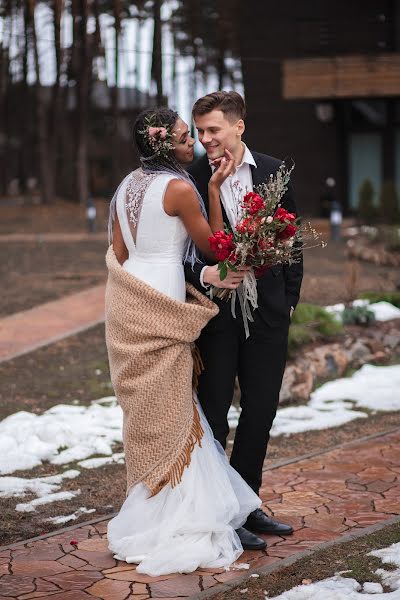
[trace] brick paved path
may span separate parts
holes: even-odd
[[[83,291],[38,306],[0,319],[0,362],[11,359],[15,357],[82,331],[104,320],[104,303],[105,285],[99,285]]]
[[[253,570],[272,564],[324,541],[339,538],[345,531],[358,530],[400,514],[400,430],[359,442],[264,472],[262,497],[268,511],[294,526],[295,534],[285,539],[278,536],[266,536],[268,547],[266,551],[246,552],[240,557],[239,562],[248,562]],[[220,570],[199,571],[188,575],[172,575],[153,578],[137,574],[134,566],[115,561],[107,549],[106,533],[107,521],[92,525],[88,525],[0,552],[0,600],[46,598],[61,600],[124,600],[129,598],[133,600],[189,598],[222,582],[231,581],[243,575],[243,570],[225,572]]]

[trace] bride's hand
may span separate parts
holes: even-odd
[[[216,167],[209,182],[210,186],[219,188],[229,175],[233,174],[235,165],[233,155],[226,149],[223,157],[216,159],[212,161],[212,165]]]

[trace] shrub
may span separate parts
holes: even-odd
[[[383,222],[390,224],[398,222],[399,218],[399,214],[398,199],[397,194],[396,187],[393,181],[385,181],[382,186],[380,195],[379,206],[379,210],[380,216]]]
[[[363,325],[367,326],[375,322],[375,316],[373,312],[366,306],[353,306],[351,307],[346,307],[341,315],[343,324],[346,325]]]
[[[374,189],[372,184],[370,180],[366,179],[361,185],[359,190],[359,194],[358,211],[359,217],[363,223],[369,225],[375,221],[376,217],[376,210],[373,203]]]
[[[390,303],[399,308],[400,308],[400,291],[386,292],[378,292],[370,291],[368,292],[364,292],[360,294],[360,298],[369,300],[371,302],[377,302],[384,301]]]
[[[294,351],[300,346],[319,338],[329,338],[342,333],[343,329],[342,325],[333,315],[329,313],[322,307],[316,305],[305,303],[300,303],[293,314],[291,326],[289,330],[289,354],[293,355]]]

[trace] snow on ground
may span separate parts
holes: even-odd
[[[112,455],[112,445],[116,442],[122,442],[122,413],[113,396],[92,402],[89,406],[71,405],[65,405],[61,404],[53,407],[41,415],[21,411],[9,416],[0,423],[0,474],[8,474],[21,469],[30,469],[39,465],[44,461],[48,461],[54,464],[64,465],[74,461],[84,460],[94,455]]]
[[[85,507],[80,507],[78,510],[73,513],[69,515],[53,517],[47,519],[45,520],[54,524],[63,524],[70,521],[75,520],[80,516],[83,514],[88,514],[92,513],[96,511],[96,509],[88,509]]]
[[[365,365],[350,377],[337,379],[323,385],[312,393],[309,402],[305,405],[294,406],[278,409],[271,432],[271,436],[285,435],[314,430],[319,430],[338,426],[358,418],[365,418],[369,415],[365,412],[356,408],[374,411],[395,411],[400,410],[400,365],[388,366],[381,366]],[[234,429],[237,425],[240,411],[235,407],[231,407],[228,417],[230,425]]]
[[[69,470],[57,475],[28,479],[17,477],[13,477],[9,476],[5,477],[0,477],[0,498],[19,497],[23,497],[29,494],[34,493],[38,497],[46,496],[59,490],[64,479],[72,479],[76,477],[81,473],[77,470]]]
[[[16,505],[15,510],[18,512],[34,512],[37,506],[40,506],[51,503],[69,500],[81,494],[81,490],[80,489],[73,491],[62,491],[44,495],[26,503],[20,503]]]
[[[115,453],[108,457],[103,457],[88,459],[79,462],[78,465],[84,468],[89,469],[101,467],[105,465],[114,464],[124,464],[124,459],[125,453]]]
[[[392,570],[388,570],[381,568],[374,572],[382,578],[382,583],[390,587],[393,591],[384,594],[382,585],[378,583],[366,582],[362,585],[354,579],[341,577],[339,574],[325,580],[307,585],[301,585],[272,598],[270,600],[322,600],[365,600],[400,600],[400,543],[396,543],[386,548],[370,552],[369,555],[380,557],[383,563],[397,566],[399,568]]]
[[[367,417],[366,413],[356,409],[368,409],[372,411],[393,411],[400,410],[400,365],[388,366],[381,366],[365,365],[350,377],[337,379],[321,386],[313,392],[307,405],[296,406],[279,409],[270,434],[276,436],[283,434],[290,434],[339,426],[354,419]]]
[[[400,309],[390,303],[383,301],[374,303],[370,303],[368,300],[358,299],[352,303],[354,307],[368,306],[368,309],[373,312],[377,321],[385,321],[400,318]],[[340,321],[341,315],[345,307],[343,303],[330,306],[326,306],[325,310],[330,313],[335,315]]]

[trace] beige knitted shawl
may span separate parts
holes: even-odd
[[[127,490],[140,481],[145,482],[153,496],[169,482],[173,487],[181,480],[185,467],[189,465],[196,442],[200,445],[203,433],[198,412],[193,399],[192,378],[193,366],[192,347],[206,323],[219,312],[217,306],[191,285],[187,285],[187,303],[177,301],[151,287],[122,268],[110,246],[106,258],[109,273],[106,291],[106,338],[112,382],[119,403],[123,411],[123,436],[127,474]]]

